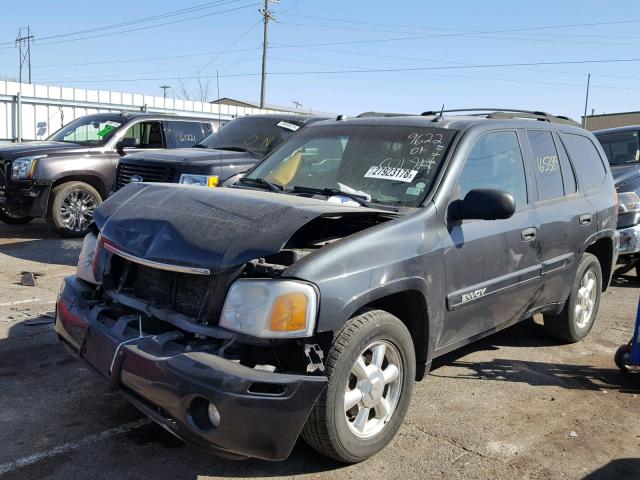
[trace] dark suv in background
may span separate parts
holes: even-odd
[[[74,120],[49,137],[47,141],[27,142],[0,146],[0,220],[12,224],[24,224],[36,217],[46,217],[51,225],[58,233],[68,236],[79,236],[85,234],[93,211],[113,189],[117,163],[121,155],[140,149],[159,149],[189,147],[198,143],[218,128],[220,122],[193,118],[142,113],[102,113],[82,117]]]
[[[306,125],[318,121],[328,119],[326,117],[282,113],[247,116],[235,119],[191,148],[166,151],[142,152],[125,156],[119,161],[116,188],[121,188],[131,182],[163,182],[214,187],[234,183],[245,172],[294,133]]]
[[[618,229],[620,236],[620,260],[627,265],[619,270],[621,274],[635,268],[637,277],[640,279],[640,125],[607,129],[593,132],[601,144],[608,159],[614,179],[619,200],[620,209],[618,221]]]
[[[163,184],[129,184],[96,209],[94,231],[85,238],[76,275],[66,278],[57,302],[55,328],[60,338],[143,412],[177,436],[226,456],[281,460],[288,456],[300,434],[316,450],[343,462],[359,462],[379,451],[393,439],[409,407],[415,379],[421,380],[434,358],[540,313],[548,332],[566,342],[583,340],[595,322],[601,295],[609,284],[617,253],[615,188],[604,153],[593,135],[566,119],[545,114],[505,111],[462,116],[427,113],[421,116],[377,116],[315,123],[301,130],[249,171],[239,184],[218,190]]]

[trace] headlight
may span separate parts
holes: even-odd
[[[192,185],[210,187],[216,187],[219,182],[219,177],[215,175],[211,176],[204,175],[190,174],[182,174],[179,181],[180,184]]]
[[[627,213],[640,212],[640,197],[634,192],[624,192],[622,193],[618,193],[619,213]]]
[[[232,284],[227,295],[221,317],[220,325],[230,330],[262,338],[291,338],[308,337],[313,334],[317,309],[317,295],[315,290],[312,286],[302,282],[286,280],[238,280]]]
[[[31,178],[35,169],[36,164],[38,159],[46,157],[46,155],[40,155],[38,156],[30,156],[17,158],[13,160],[12,165],[12,180],[16,181],[21,180],[26,180]]]
[[[91,232],[85,236],[79,257],[76,274],[79,278],[87,282],[94,284],[98,283],[95,278],[94,264],[97,248],[99,244],[99,238],[95,233]]]

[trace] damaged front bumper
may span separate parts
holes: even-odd
[[[248,367],[205,351],[192,350],[174,341],[180,334],[174,331],[150,336],[140,331],[132,337],[131,331],[139,325],[131,315],[107,323],[100,319],[110,307],[92,301],[93,289],[74,275],[65,279],[57,304],[55,327],[60,339],[115,388],[121,391],[129,401],[156,422],[184,441],[204,447],[220,455],[239,458],[254,457],[270,460],[282,460],[288,457],[312,408],[327,385],[327,377],[267,372]],[[209,404],[214,404],[220,421],[215,426],[207,415]]]

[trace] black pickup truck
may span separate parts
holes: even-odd
[[[235,119],[191,148],[186,148],[168,151],[139,152],[125,156],[119,161],[116,185],[117,190],[132,182],[153,182],[176,183],[211,187],[224,186],[236,182],[245,172],[294,133],[308,124],[327,119],[326,117],[282,113],[248,116]]]
[[[120,113],[116,112],[90,115],[73,120],[43,142],[27,142],[0,146],[0,220],[12,224],[24,224],[37,217],[46,217],[53,228],[60,234],[67,236],[80,236],[86,233],[93,211],[113,189],[117,162],[121,155],[140,149],[159,149],[191,147],[219,128],[219,121],[175,116],[143,113]]]

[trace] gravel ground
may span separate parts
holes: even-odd
[[[236,462],[219,459],[185,445],[143,417],[116,394],[106,392],[104,384],[58,344],[51,325],[54,302],[62,277],[73,272],[81,241],[56,238],[40,220],[26,226],[13,227],[0,224],[0,478],[178,479],[303,477],[308,478],[370,478],[577,479],[640,479],[640,374],[620,375],[613,362],[614,351],[631,336],[640,284],[634,276],[616,277],[612,287],[603,297],[596,326],[586,341],[568,346],[545,337],[535,321],[520,324],[437,360],[429,377],[416,385],[410,411],[397,437],[382,453],[360,465],[346,467],[325,459],[300,442],[288,461],[276,463],[253,460]],[[36,288],[19,285],[21,271],[41,272]]]

